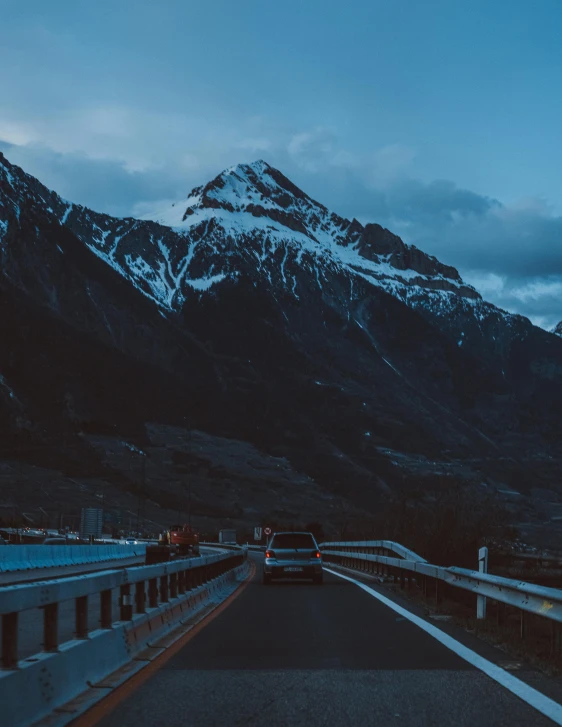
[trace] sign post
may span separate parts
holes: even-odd
[[[264,533],[266,536],[266,538],[270,538],[269,537],[271,533],[271,528],[267,527],[264,528]]]
[[[488,547],[483,547],[479,549],[478,557],[479,565],[479,572],[484,573],[488,572]],[[486,618],[486,597],[478,595],[477,598],[477,619],[482,620]]]

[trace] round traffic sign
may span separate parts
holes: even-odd
[[[267,527],[265,528],[264,529],[264,533],[267,535],[271,534],[271,528]]]

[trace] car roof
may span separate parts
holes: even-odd
[[[312,535],[313,534],[309,531],[280,531],[273,533],[274,535],[289,534],[291,535],[298,534]]]

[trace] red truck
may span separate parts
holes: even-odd
[[[199,556],[199,535],[188,524],[180,525],[175,524],[171,526],[168,530],[161,534],[158,545],[151,545],[146,548],[146,565],[150,564],[167,561],[173,558],[194,555]]]

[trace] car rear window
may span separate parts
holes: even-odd
[[[292,533],[282,534],[275,535],[271,545],[272,548],[291,549],[295,548],[297,549],[304,548],[313,549],[316,547],[313,539],[310,534]]]

